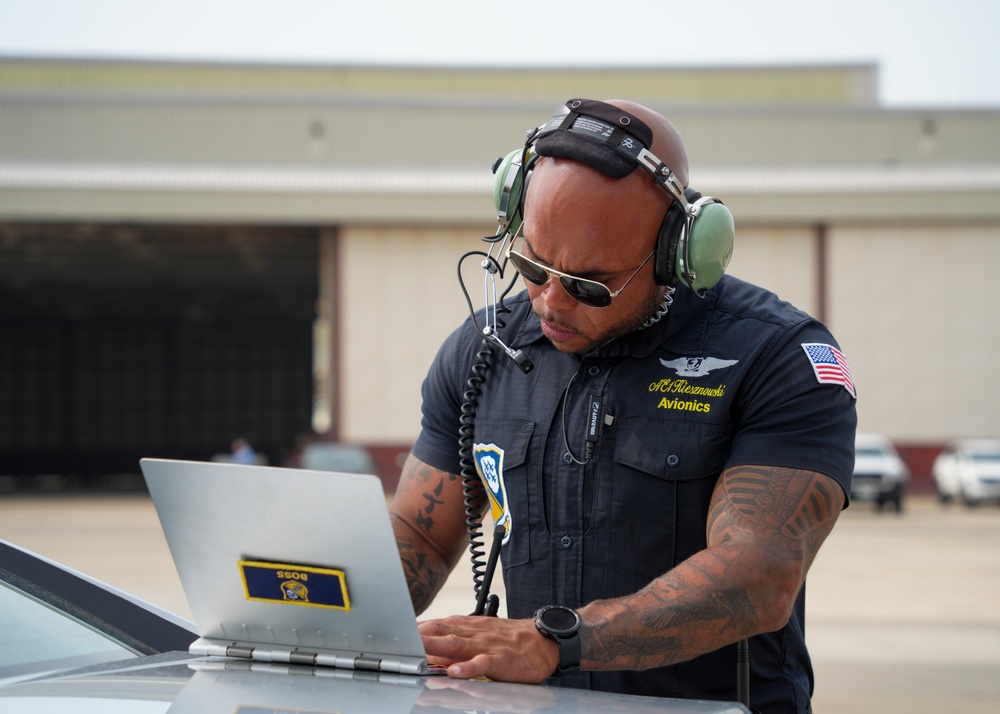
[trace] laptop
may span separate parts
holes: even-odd
[[[194,655],[233,657],[261,662],[297,664],[414,675],[443,673],[427,663],[392,529],[381,481],[374,475],[148,458],[139,462],[200,636],[189,648]]]

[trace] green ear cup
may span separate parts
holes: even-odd
[[[494,207],[499,211],[504,185],[512,162],[519,158],[520,150],[515,150],[498,160],[494,166],[493,171],[494,175],[492,191],[492,195]]]
[[[517,149],[495,163],[492,196],[494,205],[498,213],[498,222],[507,224],[507,231],[512,234],[516,232],[520,225],[522,218],[519,208],[522,198],[521,193],[523,188],[525,171],[520,162],[523,154],[523,149]],[[529,149],[527,163],[529,170],[537,157],[533,151]]]
[[[735,229],[732,214],[723,203],[709,203],[703,206],[699,214],[693,221],[687,247],[690,263],[689,270],[695,276],[690,285],[681,278],[684,283],[697,292],[709,289],[718,283],[722,277],[731,258],[733,250]],[[682,257],[678,255],[676,266],[676,274],[682,277],[681,264]]]

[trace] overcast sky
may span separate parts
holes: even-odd
[[[842,0],[833,3],[808,0],[691,0],[571,1],[393,0],[81,0],[0,0],[0,56],[25,56],[379,65],[546,66],[707,66],[877,63],[880,102],[887,107],[1000,107],[1000,0]]]

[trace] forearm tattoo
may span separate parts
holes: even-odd
[[[829,477],[801,470],[748,466],[728,470],[717,486],[707,520],[708,547],[632,596],[594,603],[582,632],[585,664],[593,668],[642,669],[685,661],[760,631],[761,616],[754,597],[768,599],[769,573],[805,573],[838,516],[844,495]],[[752,572],[745,566],[749,559],[755,559]]]
[[[446,556],[434,549],[430,539],[435,528],[435,517],[446,504],[442,497],[447,481],[456,478],[423,464],[414,469],[401,480],[400,488],[407,491],[419,492],[420,505],[410,519],[395,516],[404,528],[396,530],[399,551],[414,608],[418,614],[429,605],[447,577],[448,568]],[[417,531],[413,536],[408,535],[406,531]]]
[[[420,614],[429,606],[442,584],[443,580],[436,570],[426,566],[426,554],[417,550],[411,540],[408,542],[401,539],[397,541],[409,591],[416,613]]]

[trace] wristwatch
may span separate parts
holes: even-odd
[[[551,676],[560,676],[579,670],[581,657],[581,644],[578,633],[582,623],[580,616],[574,609],[559,605],[548,605],[537,610],[534,617],[534,624],[541,634],[555,641],[558,646],[560,657],[560,662]]]

